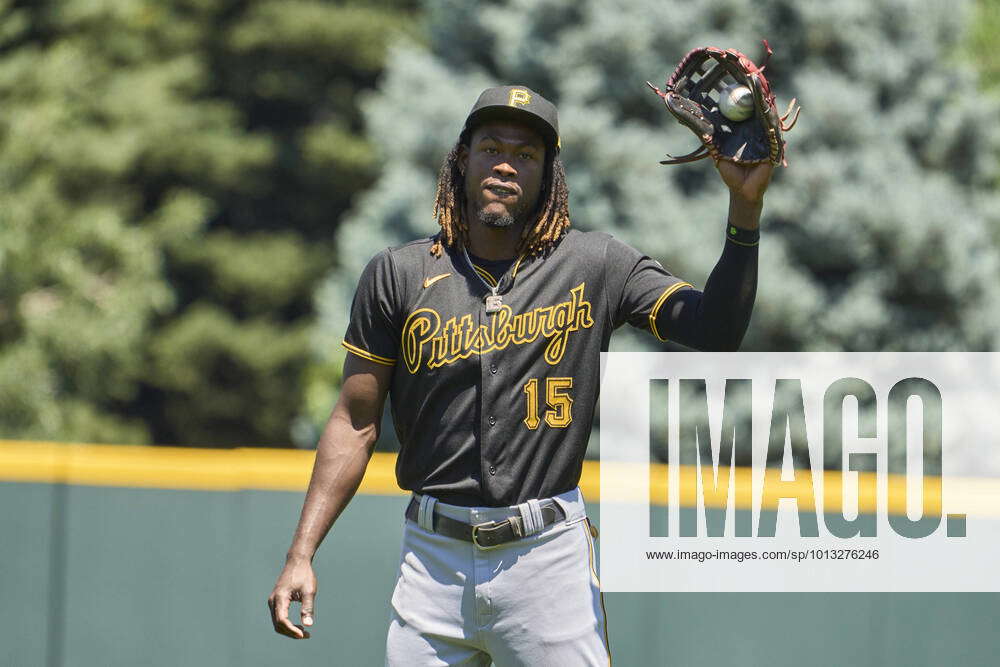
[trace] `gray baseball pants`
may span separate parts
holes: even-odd
[[[470,543],[428,531],[432,510],[467,523],[504,520],[513,508],[471,508],[425,501],[419,524],[406,520],[398,577],[391,602],[392,610],[386,646],[386,665],[391,667],[460,666],[532,667],[609,665],[610,661],[604,613],[591,536],[582,496],[577,489],[554,498],[567,517],[532,535],[491,550],[482,550]],[[523,515],[531,510],[527,503],[517,507]]]

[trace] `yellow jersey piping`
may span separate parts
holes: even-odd
[[[473,264],[474,270],[488,283],[490,287],[496,287],[498,283],[497,279],[493,277],[494,276],[485,269],[477,265]]]
[[[649,328],[656,338],[662,342],[668,342],[667,338],[661,335],[656,326],[656,319],[659,310],[668,298],[676,292],[685,287],[692,287],[691,283],[679,282],[669,287],[663,292],[654,305],[649,316]]]
[[[353,345],[343,340],[342,344],[348,351],[357,356],[370,361],[384,365],[390,366],[394,366],[397,360],[376,355]]]

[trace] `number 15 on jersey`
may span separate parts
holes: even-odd
[[[573,387],[573,377],[550,377],[544,379],[545,399],[548,408],[544,413],[544,421],[549,427],[558,428],[566,428],[572,421],[572,406],[573,400],[568,391]],[[539,378],[532,378],[523,386],[523,390],[526,395],[526,415],[523,421],[529,429],[534,430],[538,428],[541,422],[539,415]]]

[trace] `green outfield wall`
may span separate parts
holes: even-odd
[[[389,599],[398,559],[405,496],[361,493],[350,506],[320,550],[315,563],[320,585],[313,638],[295,642],[272,632],[265,602],[282,562],[302,502],[302,490],[155,488],[137,479],[144,488],[58,482],[0,481],[0,667],[129,667],[321,665],[381,665]],[[607,594],[606,599],[613,656],[615,665],[751,666],[784,667],[849,665],[853,667],[997,665],[1000,637],[995,627],[1000,597],[994,594]]]

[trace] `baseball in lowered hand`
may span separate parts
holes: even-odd
[[[738,84],[733,84],[724,89],[720,94],[719,107],[721,114],[726,118],[734,122],[739,122],[748,119],[753,115],[755,106],[753,94],[749,87]]]

